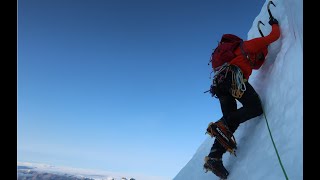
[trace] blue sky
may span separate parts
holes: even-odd
[[[203,93],[209,88],[211,81],[209,77],[211,69],[207,64],[212,50],[223,33],[234,33],[245,39],[254,20],[261,10],[264,1],[172,1],[144,0],[128,1],[105,0],[83,1],[60,0],[54,1],[26,0],[18,2],[18,161],[25,161],[47,163],[77,167],[169,177],[174,177],[188,161],[206,137],[204,133],[208,122],[217,120],[221,115],[218,101]]]

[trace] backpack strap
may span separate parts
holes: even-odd
[[[254,65],[254,64],[250,59],[249,55],[244,51],[243,46],[243,41],[241,41],[240,44],[240,48],[243,55],[249,62],[252,68]]]

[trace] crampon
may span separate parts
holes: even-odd
[[[224,125],[222,121],[218,121],[214,123],[213,122],[209,123],[206,134],[208,133],[211,137],[215,137],[218,141],[227,151],[236,156],[235,151],[237,149],[236,145],[237,145],[234,137],[232,133],[228,128],[228,127]]]
[[[206,156],[205,158],[205,162],[203,168],[204,166],[205,172],[206,174],[208,171],[212,171],[214,174],[222,179],[227,179],[227,177],[229,174],[229,173],[224,167],[222,163],[221,159],[219,160]]]

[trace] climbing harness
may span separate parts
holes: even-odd
[[[247,81],[244,77],[243,79],[243,74],[241,70],[237,67],[232,69],[235,69],[231,71],[232,73],[232,78],[231,91],[232,95],[236,98],[241,98],[244,93],[246,90],[245,82]]]
[[[231,86],[230,90],[233,97],[237,98],[241,98],[244,93],[246,90],[245,82],[247,81],[243,76],[243,74],[241,70],[237,66],[228,64],[229,63],[225,63],[218,69],[213,78],[213,86],[217,86],[225,80],[229,72],[231,73]]]

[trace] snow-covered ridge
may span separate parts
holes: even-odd
[[[60,167],[47,164],[39,163],[21,162],[17,162],[17,175],[18,180],[30,180],[35,178],[44,180],[48,179],[63,180],[122,180],[149,179],[147,178],[153,179],[157,179],[153,177],[142,177],[138,175],[134,177],[133,175],[103,171],[97,170],[92,170],[76,168],[66,167]]]

